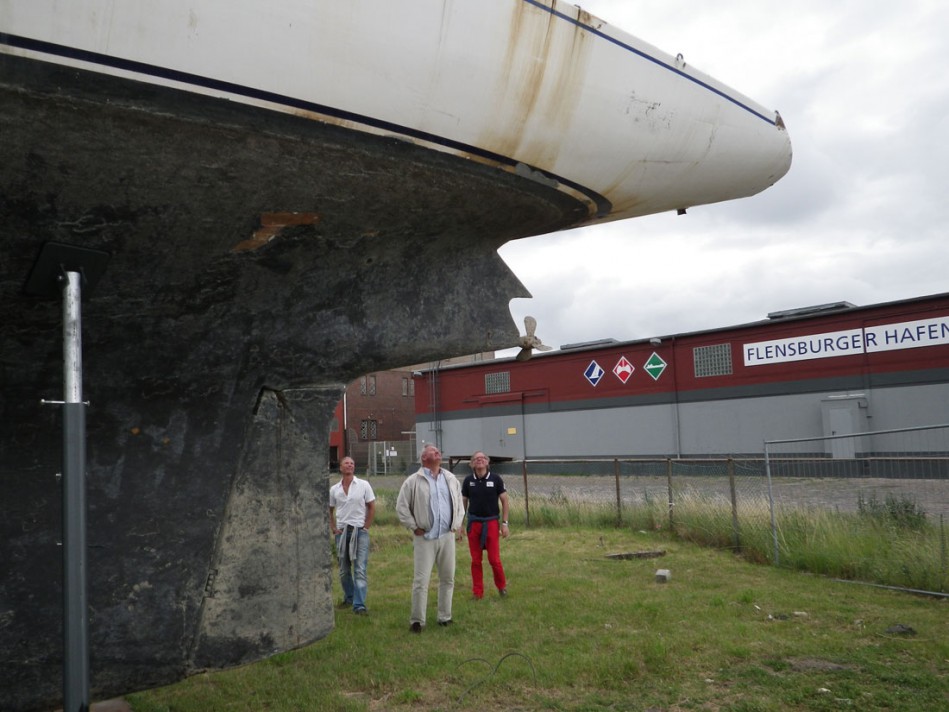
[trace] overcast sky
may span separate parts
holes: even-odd
[[[527,313],[538,318],[537,336],[551,346],[612,337],[627,340],[733,325],[765,318],[768,312],[838,301],[864,305],[949,291],[949,3],[944,0],[733,0],[727,4],[678,0],[590,0],[578,4],[603,20],[673,55],[681,52],[688,63],[781,114],[790,134],[794,159],[789,173],[774,186],[754,197],[690,209],[685,217],[669,213],[514,241],[499,252],[534,298],[512,300],[511,312],[520,327]]]

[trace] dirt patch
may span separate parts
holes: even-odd
[[[837,671],[854,670],[855,666],[837,663],[825,660],[810,658],[796,658],[787,660],[787,662],[793,671],[800,672],[829,671]]]

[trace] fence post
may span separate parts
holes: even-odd
[[[778,540],[774,504],[772,485],[769,445],[768,441],[765,441],[764,448],[765,467],[768,486],[768,495],[774,555],[774,565],[779,566],[779,555]]]
[[[621,502],[620,473],[620,467],[618,458],[614,458],[614,471],[616,494],[617,518],[617,524],[618,526],[622,524],[622,506]]]
[[[672,477],[673,467],[671,458],[666,458],[667,466],[668,503],[668,509],[670,533],[674,533],[674,503]]]
[[[740,532],[738,516],[736,487],[734,469],[734,460],[730,456],[727,461],[727,466],[731,497],[732,517],[732,522],[735,551],[741,551],[740,536]]]
[[[529,502],[527,468],[527,462],[525,458],[522,462],[522,472],[524,493],[525,509],[525,528],[530,527]]]
[[[944,515],[940,513],[940,545],[942,569],[944,575],[949,572],[949,562],[947,562],[947,540],[945,526]]]

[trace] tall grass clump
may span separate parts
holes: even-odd
[[[925,529],[927,522],[926,514],[915,501],[905,498],[899,498],[888,494],[883,502],[879,502],[875,494],[866,499],[862,494],[858,496],[858,511],[861,516],[872,519],[882,524],[889,524],[899,529],[918,530]]]
[[[534,495],[530,497],[529,508],[529,523],[531,527],[611,527],[617,525],[617,510],[615,504],[568,497],[562,490],[559,489],[548,495]],[[513,518],[515,512],[524,512],[525,508],[522,498],[509,492],[510,506]]]
[[[676,536],[685,540],[717,548],[732,549],[740,547],[740,527],[736,530],[730,501],[722,495],[702,493],[691,487],[678,491],[675,495],[671,516],[671,525]]]
[[[947,572],[943,530],[928,521],[925,514],[915,503],[888,497],[882,504],[872,500],[859,500],[857,513],[843,513],[820,509],[782,511],[777,520],[781,563],[792,568],[837,577],[893,586],[936,592],[949,592],[949,572]]]
[[[847,513],[816,507],[779,507],[775,514],[775,535],[772,531],[768,503],[764,499],[756,503],[742,502],[737,517],[733,517],[731,503],[724,497],[693,492],[677,493],[670,529],[673,536],[703,545],[739,551],[745,558],[760,563],[777,563],[786,568],[845,579],[933,592],[949,592],[945,526],[931,524],[917,503],[890,497],[882,502],[872,499],[859,499],[857,513]]]

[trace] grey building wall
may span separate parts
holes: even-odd
[[[837,433],[879,430],[949,422],[949,382],[921,385],[835,390],[678,403],[537,412],[519,405],[444,415],[438,423],[442,432],[437,435],[429,418],[416,421],[420,440],[438,442],[445,455],[466,457],[479,448],[498,458],[579,458],[732,455],[762,453],[765,440],[816,437]]]

